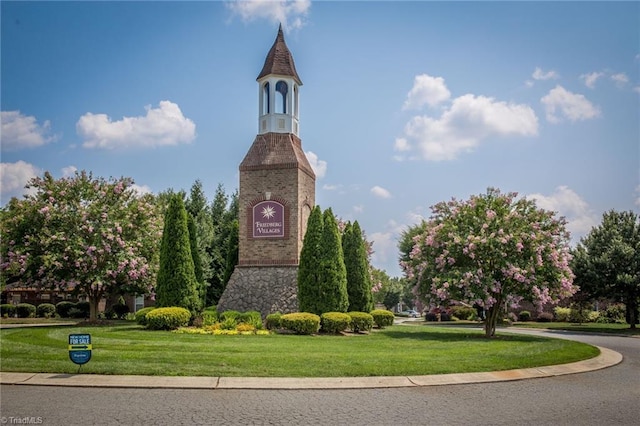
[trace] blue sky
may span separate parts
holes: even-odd
[[[104,177],[131,176],[142,191],[187,190],[199,178],[211,200],[219,182],[230,193],[238,187],[238,166],[257,134],[258,90],[256,80],[281,21],[303,85],[300,92],[300,134],[305,152],[317,172],[316,201],[346,220],[358,220],[374,245],[373,265],[399,277],[397,240],[402,230],[429,216],[432,204],[455,197],[463,200],[492,186],[536,199],[539,206],[566,216],[575,242],[601,220],[602,213],[610,209],[640,211],[639,156],[640,126],[640,2],[338,2],[312,1],[222,2],[1,2],[1,17],[2,205],[12,196],[20,196],[27,180],[48,170],[57,178],[82,169]]]

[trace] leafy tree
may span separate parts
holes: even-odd
[[[348,299],[346,276],[341,240],[336,219],[331,209],[329,208],[323,212],[323,223],[322,236],[320,242],[320,251],[318,277],[319,284],[318,291],[318,300],[317,304],[318,314],[329,312],[346,312],[349,304]]]
[[[323,218],[321,210],[319,206],[315,206],[311,212],[307,223],[307,227],[300,256],[298,272],[298,284],[297,295],[299,310],[303,312],[322,314],[318,305],[319,301],[320,276],[319,273],[320,266],[321,244],[323,229]]]
[[[230,245],[228,240],[231,234],[234,220],[238,220],[238,215],[237,192],[231,198],[225,193],[223,185],[219,184],[213,201],[210,207],[211,220],[213,224],[213,235],[207,248],[210,258],[211,277],[209,279],[206,305],[216,305],[226,286],[227,281],[225,281],[227,265],[227,247]]]
[[[71,177],[55,180],[48,171],[43,178],[33,178],[28,185],[35,192],[21,200],[13,198],[2,211],[0,226],[1,236],[0,248],[4,261],[1,266],[3,282],[16,282],[41,288],[59,289],[87,295],[90,307],[90,319],[97,319],[97,305],[104,296],[119,294],[148,294],[155,280],[158,264],[158,243],[161,235],[160,218],[151,195],[140,195],[132,188],[133,180],[129,178],[110,179],[94,178],[91,173],[81,171]]]
[[[232,222],[231,229],[227,242],[226,261],[226,266],[224,275],[223,280],[224,283],[228,283],[229,280],[234,271],[239,259],[239,223],[237,219]]]
[[[635,328],[639,320],[638,312],[640,301],[640,217],[631,211],[619,212],[612,210],[603,215],[602,223],[598,226],[593,228],[589,234],[581,240],[574,253],[574,258],[571,265],[576,276],[576,281],[581,287],[582,292],[589,294],[593,298],[597,297],[618,298],[626,304],[626,319],[631,328]]]
[[[206,287],[213,274],[212,269],[212,260],[208,249],[213,245],[214,233],[214,224],[209,210],[208,201],[205,195],[201,180],[196,180],[192,186],[189,195],[185,201],[185,208],[194,221],[197,244],[197,252],[200,258],[201,272],[201,277],[198,271],[198,265],[194,264],[198,281],[204,286],[203,290],[206,292]]]
[[[348,311],[370,312],[373,308],[373,302],[370,270],[365,243],[359,223],[356,221],[352,224],[348,221],[342,236],[342,244],[347,281],[348,300],[349,304]]]
[[[187,220],[191,255],[194,267],[194,273],[197,285],[198,293],[200,300],[204,303],[206,291],[202,265],[199,249],[197,232],[195,222],[191,214],[187,213]]]
[[[193,313],[198,312],[202,306],[195,274],[188,228],[188,216],[181,196],[175,194],[170,200],[165,217],[163,234],[160,253],[160,266],[157,279],[156,292],[156,306],[161,307],[169,307],[174,306],[186,308]]]
[[[471,197],[467,202],[454,199],[447,203],[441,202],[432,207],[433,217],[421,225],[425,229],[413,238],[414,243],[407,260],[400,262],[409,279],[416,282],[416,294],[428,302],[457,300],[479,305],[489,310],[484,326],[486,337],[494,337],[497,321],[506,304],[516,307],[522,299],[533,302],[540,308],[547,303],[556,302],[575,293],[577,288],[572,284],[573,276],[568,264],[570,258],[568,244],[569,236],[563,219],[555,219],[554,214],[537,208],[534,202],[523,198],[516,199],[516,193],[502,194],[497,189],[489,188],[486,194]]]

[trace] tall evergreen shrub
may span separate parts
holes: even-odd
[[[307,229],[304,238],[300,258],[298,272],[298,291],[297,295],[299,308],[300,312],[308,312],[318,314],[322,314],[318,305],[319,296],[320,278],[319,272],[320,266],[321,243],[323,230],[323,218],[321,210],[319,206],[315,206],[311,212],[307,224]]]
[[[182,198],[178,193],[171,196],[168,208],[165,215],[164,227],[160,255],[160,266],[157,278],[156,293],[156,307],[162,307],[176,306],[185,308],[194,313],[200,311],[202,304],[199,295],[189,237],[187,213]]]
[[[323,230],[320,245],[318,279],[319,284],[318,289],[317,312],[320,314],[326,312],[346,312],[349,304],[348,299],[346,270],[344,262],[341,239],[336,219],[331,209],[329,208],[323,212]]]
[[[371,289],[371,279],[370,275],[366,249],[361,229],[357,221],[352,225],[348,222],[342,237],[342,244],[347,277],[347,286],[349,306],[347,310],[352,311],[370,312],[373,308],[373,299]]]

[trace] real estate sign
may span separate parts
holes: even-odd
[[[69,352],[69,356],[72,362],[76,364],[81,365],[87,363],[91,358],[92,347],[90,334],[70,334],[68,340],[69,343],[68,348]]]

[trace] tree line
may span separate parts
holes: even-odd
[[[90,319],[96,319],[98,302],[104,297],[123,294],[154,295],[157,306],[182,306],[195,313],[207,306],[216,305],[238,261],[238,191],[229,195],[219,183],[213,201],[208,201],[200,181],[195,182],[188,193],[170,189],[157,195],[137,193],[130,178],[106,179],[81,171],[72,176],[56,180],[48,173],[29,182],[32,193],[23,199],[13,198],[0,212],[2,289],[12,283],[41,288],[67,291],[88,297],[91,308]],[[372,269],[369,263],[371,247],[358,223],[339,223],[329,208],[323,214],[317,206],[310,216],[300,260],[299,298],[301,310],[321,313],[331,311],[369,311],[373,308],[372,275],[376,281],[374,290],[378,301],[385,301],[382,292],[399,296],[400,290],[383,271]]]

